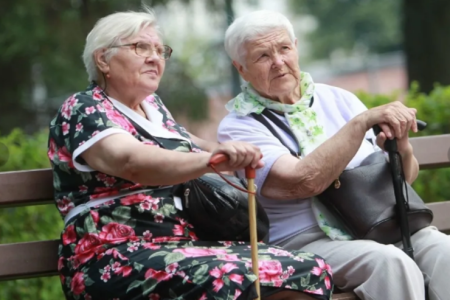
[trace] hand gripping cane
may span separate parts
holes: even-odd
[[[248,184],[248,191],[242,190],[248,193],[249,220],[250,234],[251,251],[252,263],[252,270],[257,278],[255,282],[255,287],[258,295],[257,300],[260,300],[259,268],[258,259],[257,231],[256,214],[256,201],[255,196],[256,192],[255,189],[254,180],[256,176],[256,172],[254,168],[249,166],[245,168],[245,176],[247,180]],[[227,156],[223,154],[215,154],[209,162],[209,166],[211,166],[215,172],[214,165],[219,164],[228,160]]]

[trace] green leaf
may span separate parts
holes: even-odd
[[[80,236],[84,236],[86,232],[85,232],[84,228],[79,226],[75,226],[77,234]]]
[[[166,256],[165,256],[164,260],[166,264],[167,265],[180,261],[184,259],[185,259],[185,257],[182,253],[176,252],[171,252],[173,253],[170,253]]]
[[[86,286],[90,286],[95,283],[90,277],[86,276],[84,279],[84,282]]]
[[[137,227],[136,226],[137,220],[133,218],[130,218],[129,220],[124,223],[124,224],[133,228]]]
[[[77,138],[79,136],[80,132],[78,131],[77,131],[74,136],[74,138]]]
[[[143,269],[144,265],[136,262],[135,261],[133,265],[134,269],[135,269],[139,272]]]
[[[112,222],[114,222],[112,218],[108,216],[103,216],[100,218],[100,222],[105,225],[108,224]]]
[[[194,274],[194,276],[201,276],[204,277],[208,270],[208,266],[205,264],[201,264],[203,265],[200,265],[197,269]]]
[[[157,280],[156,280],[152,278],[149,278],[145,280],[142,285],[143,293],[145,295],[147,295],[153,291],[157,285]]]
[[[131,290],[135,288],[139,287],[145,282],[143,281],[136,280],[130,284],[127,289],[126,293],[127,293]]]
[[[88,216],[88,217],[85,218],[84,223],[84,228],[85,232],[87,232],[92,233],[97,232],[96,226],[92,218]]]
[[[80,172],[79,174],[82,178],[83,182],[86,182],[92,179],[92,176],[90,172]]]
[[[309,285],[310,283],[310,273],[307,273],[309,274],[305,277],[301,277],[301,283],[300,283],[302,287],[305,287]]]
[[[83,115],[81,113],[78,117],[77,122],[78,123],[83,119]]]
[[[169,289],[169,296],[172,300],[173,299],[177,298],[177,294],[171,289]]]
[[[223,279],[225,285],[228,286],[230,285],[230,279],[229,278],[224,276]]]
[[[293,290],[299,289],[298,288],[298,286],[294,283],[293,282],[290,284]]]
[[[160,256],[164,256],[170,253],[171,252],[163,251],[159,251],[157,252],[156,252],[149,256],[149,259]]]
[[[53,180],[54,188],[57,190],[61,190],[61,181],[58,174],[56,173],[58,172],[53,172]]]
[[[131,217],[131,207],[125,206],[121,206],[114,209],[114,211],[112,213],[113,219],[117,222],[123,224],[125,224]]]

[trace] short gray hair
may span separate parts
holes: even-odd
[[[282,14],[278,12],[267,10],[260,10],[249,13],[238,18],[229,26],[225,34],[224,46],[227,53],[232,60],[242,64],[244,63],[245,52],[244,45],[247,42],[255,39],[260,35],[265,34],[275,29],[284,29],[287,31],[292,42],[295,42],[295,35],[293,27],[290,21]]]
[[[88,35],[86,39],[86,42],[83,54],[83,59],[88,76],[88,81],[98,80],[98,76],[97,67],[94,58],[94,54],[97,50],[107,48],[115,44],[122,39],[124,39],[135,36],[142,28],[149,26],[153,27],[161,38],[162,35],[157,24],[156,16],[151,8],[144,5],[142,12],[131,11],[114,13],[102,18],[98,20],[94,27]],[[116,53],[117,49],[115,48],[110,48],[105,53],[106,60],[108,60]]]

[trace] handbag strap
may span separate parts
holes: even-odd
[[[285,147],[289,150],[290,154],[298,158],[301,156],[300,148],[298,152],[291,149],[271,124],[267,120],[264,116],[265,116],[275,124],[276,126],[284,131],[294,139],[298,144],[298,140],[290,128],[282,121],[277,117],[268,109],[264,109],[261,114],[251,113],[250,115],[256,120],[263,124]]]

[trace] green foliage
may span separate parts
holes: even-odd
[[[58,239],[61,231],[63,227],[63,223],[54,205],[44,205],[40,206],[35,206],[15,208],[8,208],[0,209],[0,244],[53,239]],[[0,171],[24,170],[44,168],[50,167],[49,161],[46,155],[48,133],[46,130],[38,132],[32,136],[26,136],[22,130],[16,129],[7,136],[0,136],[0,144],[7,146],[1,149],[8,149],[9,157],[6,164],[0,167]],[[0,299],[16,300],[53,299],[64,299],[58,277],[41,278],[0,282]],[[2,151],[3,157],[6,151]]]
[[[304,15],[309,14],[316,18],[317,24],[316,28],[310,35],[308,41],[311,42],[312,55],[316,58],[326,58],[336,49],[342,49],[350,52],[355,46],[362,46],[368,48],[372,52],[378,53],[387,52],[400,49],[401,41],[400,7],[401,1],[383,0],[351,0],[329,1],[305,0],[291,0],[290,5],[293,11],[299,14]]]
[[[409,135],[412,137],[428,135],[450,134],[450,107],[448,103],[450,96],[450,86],[444,87],[438,86],[429,94],[420,93],[418,83],[413,83],[411,89],[405,97],[404,102],[407,106],[417,108],[417,118],[427,122],[427,128],[421,132]],[[412,185],[425,202],[434,202],[450,200],[450,189],[444,187],[449,187],[450,179],[450,168],[442,168],[444,169],[426,170],[421,170],[417,179]],[[398,99],[398,94],[384,95],[373,95],[360,91],[357,95],[364,103],[369,108],[385,104]]]

